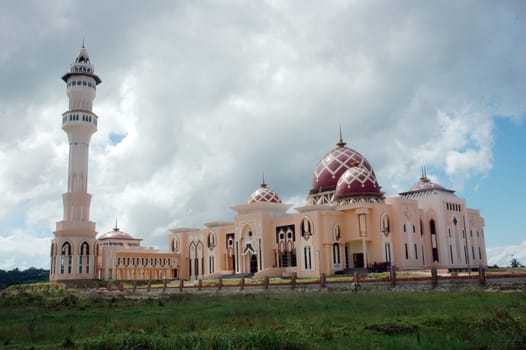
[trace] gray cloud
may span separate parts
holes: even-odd
[[[440,181],[462,187],[467,179],[482,177],[492,169],[493,116],[525,119],[525,85],[525,7],[522,2],[366,3],[342,2],[304,3],[299,7],[283,1],[253,2],[240,1],[156,2],[155,6],[141,1],[80,3],[55,1],[42,5],[37,1],[0,5],[0,30],[4,50],[0,54],[0,108],[0,154],[0,191],[7,194],[0,200],[0,234],[8,245],[16,235],[13,226],[39,238],[51,237],[54,223],[62,214],[60,194],[64,191],[67,162],[66,136],[60,129],[60,113],[67,109],[64,83],[59,80],[74,58],[83,37],[102,82],[93,109],[99,116],[99,130],[92,140],[89,191],[93,194],[92,217],[101,232],[109,230],[118,215],[120,227],[145,239],[145,244],[166,247],[166,229],[174,225],[197,226],[209,221],[233,218],[229,206],[243,202],[258,187],[263,170],[271,187],[284,199],[304,198],[310,188],[312,172],[320,158],[335,145],[340,121],[346,141],[370,160],[386,193],[391,194],[407,189],[417,177],[422,163],[445,171]],[[114,133],[125,137],[116,145],[109,138]]]

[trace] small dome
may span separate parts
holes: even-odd
[[[112,231],[105,233],[97,239],[100,239],[98,240],[107,239],[119,239],[134,240],[138,240],[129,234],[120,230],[118,227],[114,227]]]
[[[414,185],[409,191],[400,193],[402,195],[406,195],[411,193],[420,192],[426,192],[436,190],[452,193],[456,192],[453,190],[447,189],[440,185],[432,182],[427,176],[426,170],[424,166],[422,169],[422,175],[419,180],[419,182]]]
[[[420,181],[413,186],[409,191],[410,192],[415,192],[431,190],[435,189],[442,190],[446,189],[442,186],[438,184],[431,182],[427,177],[425,178],[420,178]]]
[[[366,196],[375,197],[383,197],[383,194],[380,190],[374,171],[365,167],[355,166],[346,170],[339,179],[336,187],[335,198],[338,199],[346,197]]]
[[[352,167],[360,167],[372,172],[372,168],[367,159],[358,152],[352,149],[345,147],[346,143],[341,140],[337,143],[337,147],[332,150],[324,156],[316,166],[312,180],[312,188],[310,193],[324,192],[325,191],[334,190],[341,175],[347,170]]]
[[[282,203],[278,195],[270,189],[264,181],[261,184],[259,189],[258,189],[253,193],[252,193],[248,199],[248,203],[261,202],[263,202]]]

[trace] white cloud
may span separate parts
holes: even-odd
[[[32,234],[24,232],[20,230],[14,230],[13,234],[6,237],[0,236],[0,269],[9,270],[16,268],[25,269],[31,267],[40,267],[49,268],[49,260],[51,237],[39,238],[36,237]]]
[[[493,265],[497,264],[498,266],[503,267],[510,266],[512,258],[515,258],[524,265],[526,264],[526,241],[523,241],[521,244],[487,248],[488,265]]]
[[[308,3],[299,7],[284,1],[254,2],[158,2],[156,7],[135,0],[124,3],[97,3],[90,8],[72,2],[58,11],[51,11],[62,3],[43,8],[37,4],[0,5],[0,23],[14,23],[21,13],[28,14],[22,32],[4,31],[0,70],[4,83],[0,88],[0,122],[0,194],[0,225],[6,237],[14,237],[15,228],[42,236],[62,215],[61,193],[66,190],[67,154],[66,136],[60,129],[60,115],[68,106],[61,74],[67,70],[83,37],[101,80],[93,109],[99,116],[99,131],[91,138],[89,191],[93,196],[91,216],[101,233],[111,229],[116,215],[123,230],[144,238],[147,245],[166,246],[166,229],[174,225],[198,226],[207,221],[232,219],[231,205],[242,203],[258,187],[263,170],[269,184],[284,199],[300,204],[310,189],[312,173],[319,159],[336,144],[338,122],[342,122],[345,140],[370,160],[385,191],[390,195],[405,190],[418,178],[421,164],[444,170],[444,177],[436,180],[461,188],[467,179],[484,177],[493,167],[493,115],[524,119],[526,107],[522,92],[526,82],[523,9],[522,5],[464,2],[453,7],[442,2],[389,6],[358,2]],[[32,17],[53,23],[35,39],[27,33],[39,32],[41,23]],[[112,144],[111,135],[126,135],[120,143]]]

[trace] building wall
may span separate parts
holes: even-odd
[[[414,199],[399,197],[388,198],[383,203],[359,203],[339,205],[309,205],[297,209],[292,213],[287,213],[282,204],[268,203],[248,204],[234,207],[236,214],[232,223],[200,229],[186,229],[172,230],[169,243],[172,248],[179,245],[180,256],[181,278],[196,279],[235,274],[254,274],[258,277],[269,276],[289,276],[294,273],[299,277],[315,277],[323,273],[330,275],[354,268],[367,268],[388,262],[400,269],[425,269],[434,266],[456,270],[472,268],[487,264],[483,234],[483,220],[477,210],[466,209],[466,201],[451,194],[438,195]],[[195,263],[196,258],[208,262],[211,256],[215,260],[214,270],[210,271],[210,264],[198,262],[199,274],[189,267],[190,259]],[[212,234],[216,243],[212,249],[207,246],[207,237]],[[203,253],[191,253],[192,248],[203,246]],[[435,226],[433,236],[431,230],[431,220]],[[228,246],[228,238],[232,244]]]

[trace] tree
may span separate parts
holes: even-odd
[[[520,267],[524,267],[517,258],[513,257],[510,263],[511,267],[514,268]]]

